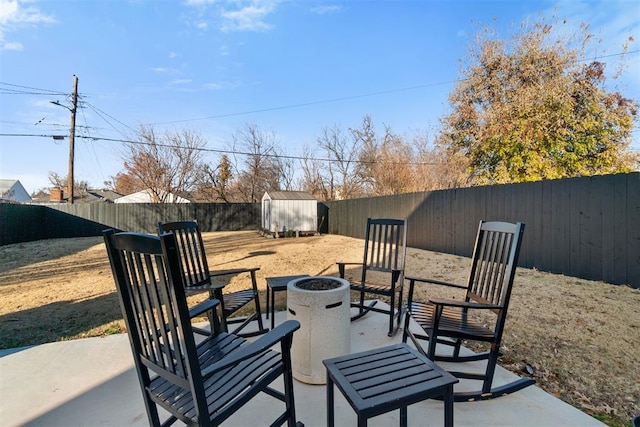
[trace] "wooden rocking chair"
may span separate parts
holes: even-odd
[[[366,225],[365,242],[363,262],[359,263],[347,262],[338,262],[340,278],[345,278],[345,265],[359,266],[362,271],[360,281],[351,281],[351,290],[359,293],[358,300],[351,302],[351,307],[358,307],[358,314],[352,317],[352,321],[359,319],[370,311],[380,312],[389,315],[389,323],[388,336],[393,336],[399,328],[402,316],[404,267],[406,254],[406,233],[407,225],[406,220],[394,219],[373,219],[369,218]],[[389,297],[389,309],[376,308],[377,299],[365,305],[365,294]],[[377,272],[384,277],[374,282],[371,277],[373,272]],[[394,328],[394,317],[397,321]],[[380,283],[386,279],[386,283]]]
[[[210,271],[208,266],[207,259],[201,234],[197,221],[179,221],[166,223],[158,222],[158,233],[173,232],[176,236],[184,274],[183,282],[188,293],[208,291],[211,298],[218,299],[221,303],[221,318],[222,330],[228,332],[230,324],[240,324],[232,333],[245,337],[260,335],[269,330],[264,328],[256,279],[256,272],[260,267],[230,269],[224,270]],[[243,289],[231,292],[224,292],[225,285],[213,283],[213,279],[223,277],[228,279],[241,274],[248,274],[250,278],[250,285]],[[253,302],[253,312],[241,317],[231,317],[242,308],[248,305]],[[258,330],[249,333],[240,332],[253,321],[258,321]]]
[[[532,378],[523,378],[499,387],[492,387],[495,369],[499,355],[502,338],[524,227],[523,223],[487,222],[481,221],[479,226],[472,257],[472,262],[467,285],[463,286],[435,280],[413,277],[407,277],[409,285],[407,313],[403,335],[403,343],[409,336],[416,348],[432,360],[451,362],[464,362],[487,360],[485,373],[451,372],[455,377],[482,381],[482,389],[476,392],[459,392],[454,395],[455,401],[468,401],[489,399],[512,393],[535,383]],[[414,288],[417,282],[466,289],[463,301],[432,298],[427,302],[414,301]],[[461,340],[479,341],[491,344],[489,351],[467,356],[460,355]],[[487,326],[472,316],[475,310],[496,314],[493,325]],[[453,351],[451,356],[436,354],[436,344],[453,345]],[[409,327],[412,318],[420,327],[418,332],[412,332]],[[420,343],[428,339],[428,347],[426,352]]]
[[[159,237],[133,233],[116,233],[110,229],[103,234],[129,338],[150,426],[168,426],[179,420],[190,426],[217,426],[239,410],[246,403],[261,392],[284,402],[284,411],[271,425],[278,426],[286,422],[290,427],[303,425],[296,422],[290,350],[294,331],[300,327],[297,321],[287,321],[251,344],[240,337],[216,330],[196,344],[186,300],[177,241],[173,234],[164,234]],[[270,387],[276,378],[284,378],[283,392]],[[169,412],[170,416],[161,422],[158,406]],[[280,353],[269,348],[280,343]],[[206,304],[213,306],[219,303],[215,300],[207,300]]]

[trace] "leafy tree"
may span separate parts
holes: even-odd
[[[128,151],[124,156],[124,163],[125,173],[119,175],[119,180],[133,188],[147,189],[151,192],[155,202],[162,203],[170,202],[170,193],[182,197],[188,195],[195,187],[198,175],[203,166],[201,156],[205,142],[199,134],[186,130],[179,132],[168,132],[162,136],[157,136],[152,128],[142,127],[137,141],[127,144]]]
[[[438,139],[439,147],[451,158],[462,155],[467,158],[471,183],[476,184],[503,183],[631,171],[635,164],[629,148],[638,103],[619,94],[605,89],[606,76],[604,63],[598,61],[584,62],[586,47],[593,41],[587,26],[581,26],[581,32],[573,37],[554,38],[557,23],[547,24],[543,19],[530,27],[523,25],[517,35],[509,40],[499,40],[489,27],[479,32],[468,56],[469,65],[462,72],[462,78],[450,96],[452,112],[443,119],[443,127]]]

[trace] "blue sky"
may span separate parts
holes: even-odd
[[[630,45],[625,76],[619,81],[626,96],[640,100],[640,4],[637,0],[567,1],[429,1],[199,0],[171,1],[145,0],[0,0],[0,135],[68,135],[70,112],[50,101],[70,105],[65,95],[71,92],[73,74],[77,75],[82,103],[77,115],[77,135],[119,140],[128,139],[141,124],[152,125],[157,133],[188,129],[201,133],[211,150],[228,150],[233,132],[250,123],[274,134],[287,155],[301,156],[304,144],[312,148],[323,127],[357,128],[365,114],[369,114],[381,133],[383,125],[389,125],[395,132],[408,135],[425,130],[432,137],[437,131],[438,119],[448,112],[447,97],[459,75],[459,62],[465,55],[478,23],[494,25],[505,36],[513,32],[513,26],[540,14],[567,19],[566,28],[577,28],[582,21],[589,24],[592,32],[602,39],[593,55],[609,55],[621,52],[622,43],[630,34],[636,41]],[[69,150],[68,141],[48,137],[0,136],[0,179],[19,179],[30,193],[48,185],[48,172],[67,175]],[[77,138],[75,146],[75,177],[97,188],[122,169],[122,142]],[[634,148],[640,149],[640,132],[634,131]],[[207,151],[206,158],[215,163],[218,154]],[[616,56],[605,58],[612,70]]]

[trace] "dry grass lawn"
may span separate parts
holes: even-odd
[[[525,365],[532,366],[539,387],[611,425],[629,425],[632,416],[640,413],[640,290],[525,269],[518,269],[503,345],[502,365],[519,374]],[[107,257],[100,237],[48,240],[0,246],[0,349],[123,332],[124,328]],[[265,277],[297,274],[337,275],[336,261],[360,261],[364,242],[357,239],[332,235],[285,239],[267,239],[253,232],[204,233],[211,269],[259,265],[258,282],[264,291]],[[461,257],[409,248],[405,274],[459,282],[464,282],[469,260]],[[447,290],[449,298],[456,296],[453,290]]]

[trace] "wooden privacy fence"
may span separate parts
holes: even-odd
[[[244,203],[221,204],[217,203],[187,204],[160,204],[144,203],[138,204],[130,203],[124,204],[92,203],[88,204],[30,205],[0,204],[0,245],[41,239],[71,237],[99,236],[105,228],[146,233],[157,233],[157,221],[168,222],[172,221],[197,219],[203,231],[225,231],[254,230],[258,228],[260,223],[260,204]]]
[[[521,266],[593,280],[598,280],[640,288],[640,172],[633,173],[448,190],[318,203],[318,227],[321,232],[363,238],[367,217],[408,218],[408,246],[464,256],[470,256],[479,220],[500,220],[526,223],[520,259]],[[39,239],[99,235],[104,228],[155,233],[156,222],[197,218],[205,231],[257,230],[260,226],[260,204],[98,204],[41,206],[0,204],[0,245]]]
[[[526,223],[519,265],[555,273],[618,284],[627,284],[640,289],[640,172],[505,185],[477,187],[331,202],[324,203],[317,217],[328,216],[328,233],[364,238],[366,217],[383,217],[408,218],[407,245],[413,247],[470,257],[479,221],[483,219]]]

